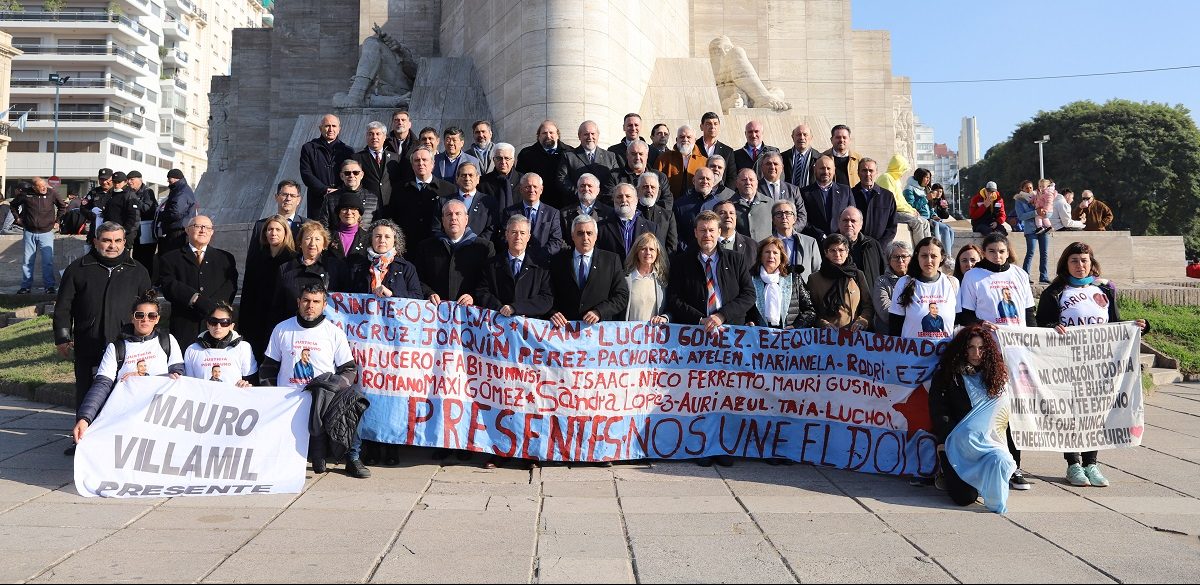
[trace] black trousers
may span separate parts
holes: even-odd
[[[1097,462],[1098,451],[1082,452],[1082,465],[1086,466],[1094,464]],[[1063,454],[1068,464],[1077,464],[1081,463],[1081,453],[1068,452]]]
[[[96,370],[101,360],[102,356],[82,356],[76,353],[74,362],[75,384],[75,405],[77,410],[81,406],[84,399],[93,382]]]
[[[979,496],[978,491],[973,487],[962,480],[957,474],[949,462],[946,453],[942,451],[939,456],[944,485],[952,500],[959,506],[966,506],[975,503]]]
[[[1018,469],[1020,469],[1021,459],[1021,452],[1015,445],[1013,438],[1012,439],[1011,426],[1006,429],[1006,438],[1009,451],[1013,457]]]

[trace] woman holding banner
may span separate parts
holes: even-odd
[[[810,295],[799,273],[790,271],[784,260],[788,256],[783,241],[775,237],[768,237],[761,244],[758,250],[757,270],[752,271],[752,281],[755,291],[755,304],[747,314],[747,325],[784,329],[812,327],[815,320],[815,313]]]
[[[626,281],[630,291],[630,296],[625,317],[625,321],[648,321],[653,324],[665,324],[669,322],[665,310],[665,294],[668,274],[667,259],[660,242],[652,231],[640,235],[634,243],[625,263]]]
[[[946,256],[944,246],[940,240],[934,237],[926,237],[917,244],[915,262],[909,263],[907,274],[898,280],[890,305],[889,335],[933,339],[949,338],[954,330],[959,282],[953,277],[943,273],[940,268]]]
[[[1082,242],[1073,242],[1065,248],[1058,261],[1056,277],[1039,298],[1036,316],[1038,326],[1055,328],[1059,334],[1066,334],[1066,327],[1120,322],[1115,285],[1111,281],[1101,278],[1101,270],[1090,245]],[[1110,483],[1102,474],[1097,462],[1097,451],[1081,453],[1070,452],[1064,453],[1067,464],[1066,479],[1075,487],[1107,487]],[[1144,333],[1149,331],[1149,323],[1143,319],[1137,319],[1134,324]]]
[[[184,354],[185,376],[230,384],[247,389],[257,377],[258,365],[251,347],[234,329],[233,308],[225,301],[218,301],[215,308],[205,320],[207,330],[199,335],[196,341],[186,349]]]
[[[1018,467],[999,435],[999,426],[1007,422],[1008,404],[1005,388],[1007,373],[996,339],[982,324],[974,324],[960,330],[948,344],[932,376],[929,395],[929,409],[945,488],[954,502],[961,506],[971,505],[981,494],[988,509],[1000,513],[1005,512],[1010,478]]]
[[[984,258],[964,275],[959,290],[957,323],[964,326],[979,323],[991,329],[996,325],[1028,326],[1035,323],[1033,295],[1028,274],[1021,268],[1012,264],[1008,239],[1004,232],[993,232],[985,237],[983,243]],[[1029,490],[1032,486],[1020,469],[1021,453],[1011,438],[1011,431],[1007,431],[1009,450],[1018,466],[1010,481],[1011,488],[1019,490]]]
[[[862,271],[858,269],[849,254],[849,240],[843,235],[835,233],[827,236],[823,243],[824,249],[824,259],[820,270],[810,276],[808,283],[814,304],[817,326],[838,329],[847,328],[853,331],[868,329],[874,314],[870,294],[871,289]]]
[[[85,432],[103,407],[117,382],[137,376],[155,376],[166,375],[177,380],[184,372],[183,355],[174,337],[157,329],[161,310],[156,293],[151,289],[142,294],[133,304],[131,325],[124,327],[117,340],[106,347],[92,385],[77,412],[77,422],[72,434],[76,444],[81,440]]]

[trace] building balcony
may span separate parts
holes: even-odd
[[[136,83],[123,81],[119,79],[72,78],[63,86],[61,91],[70,91],[73,96],[104,96],[109,95],[123,97],[127,99],[157,103],[159,93]],[[11,91],[13,96],[33,97],[48,96],[54,93],[56,84],[47,79],[13,78],[10,84]]]
[[[57,63],[70,62],[71,65],[82,63],[113,65],[118,71],[129,75],[140,76],[148,73],[157,73],[158,65],[129,47],[117,45],[35,45],[20,44],[15,46],[25,53],[15,58],[16,63]]]
[[[178,11],[181,13],[194,14],[198,8],[192,0],[166,0],[164,3],[167,8]]]
[[[128,113],[124,114],[119,114],[107,112],[59,112],[58,121],[60,131],[83,130],[101,130],[117,132],[132,137],[142,137],[146,131],[153,132],[157,124],[149,124],[147,119],[140,115]],[[29,112],[29,128],[35,130],[47,130],[53,128],[55,117],[53,112],[36,112]]]
[[[177,70],[185,67],[189,61],[189,57],[187,53],[177,47],[165,47],[159,50],[162,58],[162,64],[164,68],[172,68]]]
[[[149,0],[116,0],[116,4],[127,14],[139,16],[150,16],[152,13]]]
[[[183,80],[178,78],[168,77],[160,80],[160,87],[164,93],[171,91],[176,88],[186,92],[188,89],[188,84]]]
[[[164,22],[163,26],[164,38],[169,41],[185,41],[190,39],[190,27],[181,19],[175,14],[169,12],[164,15]]]
[[[143,42],[148,40],[153,44],[158,44],[160,36],[150,31],[135,20],[122,15],[104,12],[84,12],[8,11],[0,11],[0,28],[18,37],[23,32],[83,33],[99,31],[110,32],[128,42]]]

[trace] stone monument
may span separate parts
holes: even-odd
[[[885,161],[895,152],[911,153],[911,99],[907,80],[891,74],[890,41],[887,31],[851,31],[848,0],[661,0],[651,3],[608,0],[291,0],[276,5],[274,29],[235,30],[231,76],[213,79],[210,166],[196,188],[202,203],[218,223],[251,222],[273,207],[269,194],[277,180],[298,177],[299,146],[316,135],[316,120],[330,110],[342,118],[342,139],[356,149],[363,146],[365,125],[373,120],[388,121],[392,105],[406,103],[415,127],[469,126],[476,119],[492,120],[496,139],[522,147],[532,142],[539,122],[554,118],[569,142],[578,123],[589,118],[599,124],[604,145],[619,140],[623,115],[640,111],[646,124],[695,125],[706,111],[722,112],[724,142],[739,146],[745,122],[761,121],[767,143],[787,149],[794,125],[809,123],[819,148],[828,147],[828,129],[841,122],[852,127],[855,151]],[[355,72],[348,92],[345,72]]]

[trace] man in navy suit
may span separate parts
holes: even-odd
[[[815,176],[813,172],[813,166],[822,154],[812,147],[811,130],[806,124],[800,124],[792,130],[793,147],[782,153],[784,168],[783,176],[785,180],[801,188],[805,187],[815,182]]]
[[[468,208],[468,226],[475,235],[486,240],[492,240],[495,221],[499,214],[494,198],[478,190],[479,174],[478,168],[474,163],[464,162],[458,166],[456,181],[458,191],[448,199],[461,200]],[[447,200],[443,198],[442,205],[444,206]]]
[[[352,157],[359,162],[363,171],[362,188],[374,196],[364,198],[366,210],[365,217],[372,220],[385,218],[390,205],[393,192],[399,190],[405,175],[401,169],[405,167],[412,168],[402,160],[401,156],[386,149],[387,129],[381,122],[373,121],[368,124],[366,136],[366,146]]]
[[[616,253],[623,263],[631,250],[635,241],[644,233],[656,233],[657,226],[640,215],[637,208],[638,202],[636,189],[628,183],[619,183],[614,190],[614,214],[600,223],[598,227],[599,234],[597,244],[598,248]]]
[[[541,201],[544,183],[541,177],[535,173],[528,173],[522,176],[520,184],[520,201],[504,209],[502,213],[502,225],[510,226],[512,217],[519,216],[527,218],[530,235],[526,244],[522,245],[522,249],[528,248],[528,254],[542,266],[547,266],[551,258],[564,248],[565,244],[562,233],[561,216],[560,211]],[[505,236],[507,242],[508,230],[506,226]]]
[[[549,313],[553,306],[553,296],[551,288],[549,271],[529,254],[530,232],[530,221],[525,216],[518,214],[508,218],[505,231],[507,253],[498,254],[488,266],[476,291],[475,300],[476,305],[495,310],[506,316],[516,315],[539,318]]]
[[[760,157],[760,167],[758,191],[774,201],[791,201],[797,208],[796,230],[802,230],[807,224],[807,214],[800,195],[800,188],[784,179],[784,162],[781,154],[775,151],[769,151]]]
[[[574,184],[568,188],[558,183],[555,179],[562,156],[570,147],[559,140],[559,130],[554,120],[545,120],[538,127],[535,143],[523,148],[517,156],[516,171],[523,173],[536,173],[548,182],[545,186],[545,199],[547,203],[560,209],[575,202]]]
[[[835,181],[835,163],[832,157],[823,154],[816,162],[813,169],[816,181],[801,188],[801,196],[809,221],[801,231],[821,243],[829,234],[838,232],[841,213],[845,208],[853,205],[853,197],[849,187]]]
[[[596,220],[589,215],[581,214],[574,219],[571,228],[574,246],[560,252],[551,262],[551,283],[554,296],[554,313],[550,319],[555,327],[564,327],[571,321],[581,321],[590,325],[601,321],[617,319],[626,313],[629,297],[629,291],[622,266],[616,254],[595,248],[597,233]]]
[[[746,142],[743,147],[734,152],[733,169],[726,168],[726,175],[732,174],[736,184],[736,175],[741,169],[748,168],[757,171],[757,163],[764,150],[773,149],[763,142],[763,127],[761,122],[751,120],[746,124],[744,132],[746,137]]]
[[[519,183],[523,173],[514,170],[515,158],[515,148],[509,143],[497,143],[492,145],[493,157],[492,156],[493,170],[483,175],[478,189],[494,198],[498,207],[503,209],[520,202]]]
[[[711,161],[713,156],[720,156],[724,165],[730,164],[734,159],[734,149],[718,139],[721,126],[721,120],[716,112],[707,112],[702,115],[700,123],[701,137],[696,143],[696,147],[700,149],[702,154]],[[732,190],[734,184],[732,174],[727,177],[723,175],[717,180]]]

